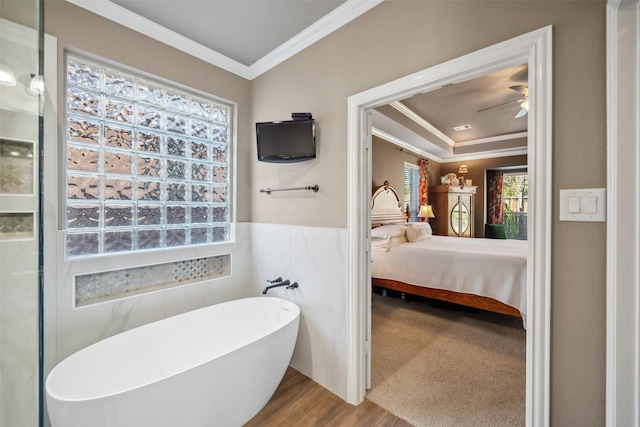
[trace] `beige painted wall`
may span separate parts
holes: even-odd
[[[384,184],[385,181],[389,181],[389,185],[398,192],[399,197],[402,197],[404,186],[404,162],[417,166],[419,158],[412,154],[406,151],[402,151],[396,146],[375,136],[372,139],[372,190]]]
[[[3,0],[0,4],[0,17],[29,28],[36,29],[39,24],[38,20],[39,4],[38,0]]]
[[[385,180],[389,180],[391,186],[400,192],[403,187],[404,183],[404,162],[416,165],[422,157],[402,149],[391,143],[373,135],[372,142],[372,188],[374,189],[383,184]],[[430,185],[439,184],[441,172],[441,164],[433,160],[428,160],[428,172]]]
[[[372,142],[372,191],[384,184],[385,181],[389,181],[389,185],[395,189],[398,193],[401,198],[404,186],[404,162],[416,165],[421,157],[402,149],[391,143],[373,135]],[[440,183],[440,164],[432,160],[429,160],[429,184]]]
[[[294,165],[270,165],[251,160],[251,221],[333,227],[347,227],[347,98],[362,91],[538,28],[553,24],[553,73],[553,189],[551,331],[551,424],[558,426],[602,426],[605,421],[605,223],[558,222],[558,191],[562,188],[606,187],[605,39],[605,1],[454,1],[387,1],[264,75],[252,81],[252,121],[286,119],[292,111],[311,111],[321,126],[318,160]],[[264,185],[308,185],[314,183],[321,185],[318,196],[264,197],[257,192]],[[255,147],[251,147],[251,157],[255,159]]]
[[[65,1],[46,1],[45,6],[45,32],[58,38],[58,93],[63,95],[64,73],[64,49],[72,49],[86,52],[216,96],[237,103],[237,202],[235,212],[237,222],[247,221],[249,217],[250,198],[248,189],[250,165],[248,157],[251,134],[250,109],[250,84],[247,80],[191,56],[69,3]],[[58,112],[64,112],[65,97],[60,95],[58,102]],[[59,114],[59,121],[63,119],[63,114]]]

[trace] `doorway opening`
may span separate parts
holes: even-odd
[[[347,333],[348,349],[347,362],[348,400],[355,405],[363,400],[370,378],[370,321],[371,317],[370,252],[371,128],[371,109],[420,93],[431,91],[448,84],[464,81],[510,66],[527,63],[529,68],[529,93],[530,99],[528,120],[529,138],[528,152],[530,180],[529,259],[527,274],[527,321],[526,420],[530,426],[549,418],[549,320],[551,185],[551,27],[546,27],[358,94],[349,98],[348,113],[348,175],[349,179],[348,232],[349,239],[347,309]]]

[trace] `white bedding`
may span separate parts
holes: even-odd
[[[372,249],[372,277],[398,281],[414,285],[484,296],[492,298],[519,310],[525,319],[526,311],[527,241],[433,236],[428,239],[413,243],[409,242],[392,246],[386,251]]]

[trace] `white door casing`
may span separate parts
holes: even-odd
[[[630,1],[610,0],[607,5],[607,331],[606,386],[606,426],[640,426],[640,295],[640,235],[640,58],[640,2],[636,0]]]

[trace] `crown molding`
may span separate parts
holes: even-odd
[[[457,154],[439,147],[432,142],[417,134],[375,110],[371,111],[372,119],[372,135],[376,136],[420,156],[442,163],[476,160],[511,156],[526,155],[528,151],[528,147],[514,147],[502,149],[486,150],[471,153]],[[494,138],[486,138],[487,141]]]
[[[479,160],[484,159],[504,157],[524,155],[528,155],[528,147],[516,147],[514,148],[503,149],[495,150],[488,150],[480,152],[474,153],[454,155],[444,158],[440,161],[443,163],[446,163],[462,161]]]
[[[117,23],[151,38],[161,42],[218,67],[237,75],[248,79],[250,74],[248,67],[219,53],[149,20],[107,0],[65,0],[70,3]]]
[[[523,155],[527,155],[528,151],[527,147],[518,147],[506,149],[494,150],[489,150],[476,153],[443,156],[443,157],[438,156],[421,149],[397,136],[372,126],[372,135],[376,136],[405,150],[425,158],[441,163],[447,163],[465,161],[478,160]]]
[[[460,142],[455,143],[455,147],[459,147],[489,143],[507,140],[511,140],[520,138],[524,138],[528,137],[528,133],[527,131],[521,132],[490,137],[472,140]]]
[[[346,2],[304,30],[257,61],[249,67],[249,79],[255,78],[278,65],[311,45],[337,30],[381,3],[384,0],[347,0]]]
[[[414,147],[413,151],[420,150],[419,152],[426,157],[438,161],[453,155],[453,149],[450,147],[442,147],[421,135],[414,132],[408,128],[381,113],[375,109],[371,111],[372,125],[380,135],[375,136],[379,136],[383,134],[387,136],[382,138],[390,142],[408,149],[407,146]]]
[[[242,64],[217,52],[128,10],[108,0],[65,0],[68,2],[126,27],[202,60],[246,79],[251,80],[269,70],[368,11],[384,0],[349,0],[321,19],[250,66]]]
[[[371,130],[372,134],[373,135],[393,144],[403,149],[424,158],[436,161],[442,163],[443,159],[433,154],[419,148],[389,133],[383,131],[379,129],[374,126]]]
[[[401,102],[400,101],[396,101],[389,104],[389,105],[422,127],[426,130],[439,138],[453,148],[456,144],[454,141],[430,123],[416,113]]]

